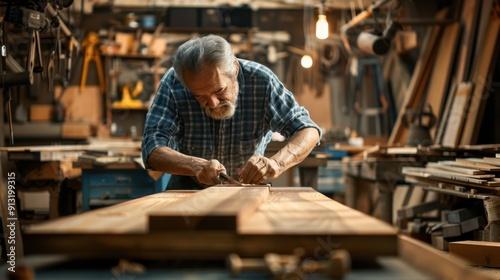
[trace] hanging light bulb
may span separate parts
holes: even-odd
[[[319,39],[324,39],[328,38],[329,33],[329,29],[328,22],[326,16],[324,12],[324,1],[322,1],[322,5],[320,7],[319,12],[318,19],[316,23],[316,37]]]
[[[313,62],[312,57],[309,55],[303,55],[303,57],[301,59],[301,64],[303,68],[310,68],[312,66]]]

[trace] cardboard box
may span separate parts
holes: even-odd
[[[91,136],[95,136],[96,132],[96,127],[90,124],[86,123],[76,123],[66,122],[62,124],[62,129],[61,136],[62,138],[71,139],[81,139],[91,137]]]
[[[47,104],[32,104],[29,111],[30,121],[51,121],[52,117],[53,105]]]

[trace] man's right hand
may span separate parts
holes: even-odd
[[[196,177],[199,182],[203,184],[210,185],[220,184],[220,181],[218,177],[219,173],[224,172],[226,172],[226,168],[217,160],[213,159],[211,160],[207,160],[205,164],[201,165],[201,168],[196,171]]]

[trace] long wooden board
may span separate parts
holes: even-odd
[[[160,193],[140,198],[124,203],[31,226],[26,229],[24,236],[26,254],[63,254],[76,257],[107,258],[181,259],[212,259],[221,260],[231,253],[236,253],[243,257],[260,257],[269,252],[289,254],[297,247],[303,248],[308,256],[326,255],[329,251],[340,248],[348,250],[354,260],[374,259],[379,256],[397,255],[397,230],[387,223],[348,207],[325,196],[311,188],[298,187],[271,188],[265,201],[239,225],[237,231],[223,230],[156,230],[150,231],[148,223],[149,215],[185,199],[194,200],[199,193],[169,192]],[[210,199],[218,200],[219,195]]]
[[[453,62],[455,58],[456,48],[461,29],[460,23],[453,23],[444,27],[440,40],[436,56],[435,61],[425,94],[425,104],[429,104],[432,108],[433,113],[437,116],[438,120],[441,117],[443,104],[447,93],[449,89],[450,79],[452,70]],[[432,127],[430,133],[433,140],[435,137],[435,127]]]
[[[450,103],[452,104],[450,109],[449,116],[447,116],[444,132],[442,139],[442,144],[445,146],[456,146],[459,142],[460,137],[465,119],[465,115],[472,91],[472,83],[467,82],[465,83],[461,83],[457,86],[457,90],[452,102]]]
[[[183,199],[170,204],[149,214],[149,227],[150,231],[165,230],[229,230],[236,231],[240,223],[248,216],[252,214],[269,195],[269,186],[263,186],[243,187],[231,186],[215,186],[203,190],[188,198]]]
[[[500,17],[485,15],[485,17],[489,16],[490,20],[487,29],[488,37],[484,37],[480,50],[476,50],[480,54],[475,62],[474,71],[472,75],[474,87],[469,104],[463,130],[460,141],[461,145],[475,144],[478,137],[479,131],[484,114],[484,108],[490,94],[492,94],[491,90],[491,70],[496,65],[494,62],[499,53],[498,48],[498,36],[500,32]]]
[[[35,232],[38,234],[52,233],[75,234],[116,234],[127,233],[144,234],[148,232],[148,218],[147,213],[162,209],[175,202],[187,198],[195,192],[173,192],[167,191],[128,201],[109,207],[97,209],[79,214],[60,218],[49,222],[32,225],[26,229],[28,234]]]

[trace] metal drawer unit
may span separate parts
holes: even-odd
[[[164,174],[157,180],[153,179],[146,170],[140,169],[82,169],[82,210],[85,211],[95,208],[112,205],[132,199],[159,192],[164,191],[170,177],[170,174]]]

